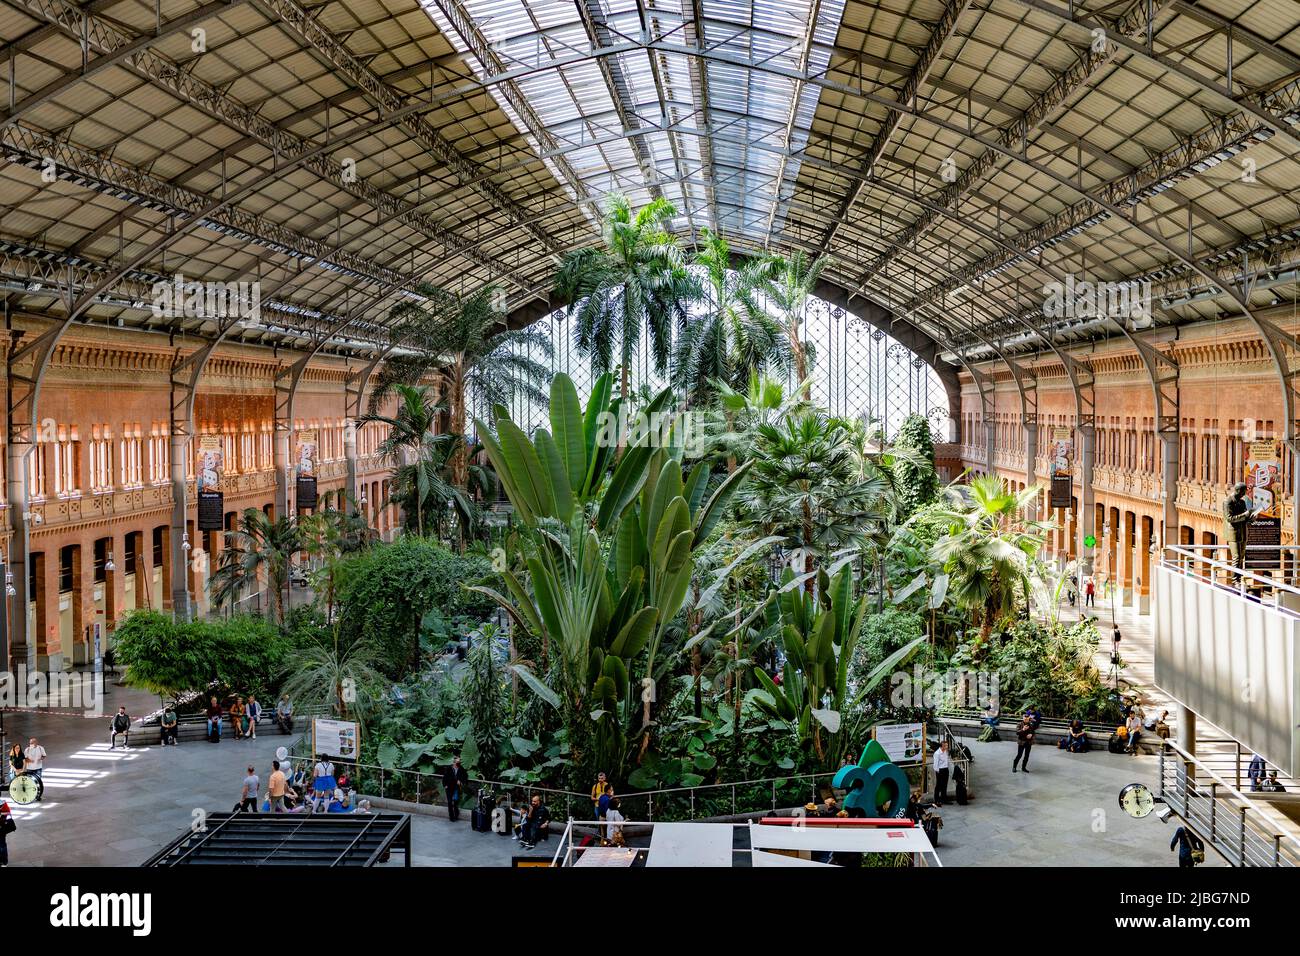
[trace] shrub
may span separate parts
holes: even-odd
[[[128,667],[128,683],[167,696],[204,689],[214,682],[238,692],[271,695],[283,673],[287,642],[276,626],[262,618],[240,615],[221,621],[196,621],[180,624],[158,611],[140,609],[128,613],[115,629],[115,652],[118,660]]]
[[[445,616],[461,614],[488,615],[493,607],[481,596],[463,589],[465,584],[475,583],[491,573],[491,564],[482,557],[455,554],[432,540],[405,534],[391,543],[378,545],[343,560],[338,569],[337,597],[342,638],[349,642],[364,636],[378,645],[378,668],[390,677],[398,678],[418,661],[421,622],[428,610],[437,609]]]
[[[893,467],[901,512],[904,517],[911,515],[920,507],[934,501],[938,494],[939,483],[934,467],[934,446],[929,424],[925,418],[917,413],[906,418],[893,442],[896,447],[913,451],[922,459],[922,464],[899,460]]]

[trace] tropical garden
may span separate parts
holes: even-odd
[[[826,260],[734,256],[723,237],[706,232],[693,252],[668,231],[673,208],[660,198],[638,211],[617,197],[607,209],[602,243],[564,258],[554,281],[577,348],[592,365],[595,384],[581,394],[569,376],[549,372],[550,339],[538,330],[506,330],[491,286],[463,296],[430,286],[392,311],[391,323],[406,347],[381,369],[368,417],[382,425],[403,529],[391,542],[379,541],[355,510],[271,519],[252,509],[229,536],[210,581],[211,604],[220,610],[251,589],[266,590],[269,613],[181,624],[148,610],[130,615],[118,627],[118,653],[133,682],[172,695],[214,685],[278,695],[362,722],[362,763],[383,770],[391,793],[411,795],[456,755],[478,779],[585,791],[603,770],[623,793],[828,773],[855,759],[878,722],[921,719],[966,701],[900,693],[899,675],[993,672],[1004,714],[1035,703],[1049,716],[1113,719],[1117,702],[1096,665],[1097,635],[1090,624],[1066,626],[1056,618],[1067,569],[1048,563],[1041,552],[1051,524],[1028,517],[1033,492],[1013,493],[998,479],[976,477],[940,484],[929,422],[913,415],[890,435],[879,421],[835,416],[817,405],[808,384],[819,361],[801,326]],[[644,348],[666,388],[648,395],[631,381],[632,357]],[[542,426],[514,420],[508,408],[521,396],[549,408]],[[307,574],[311,601],[293,607],[284,599],[294,567]]]

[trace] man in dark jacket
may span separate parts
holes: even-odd
[[[549,824],[549,808],[543,803],[540,794],[534,794],[523,823],[520,839],[520,844],[523,849],[532,850]]]
[[[469,781],[466,770],[462,767],[460,757],[455,757],[450,767],[445,770],[442,776],[442,780],[448,803],[449,820],[456,821],[459,817],[459,804],[462,787],[467,786]]]
[[[1018,765],[1023,764],[1024,772],[1029,772],[1028,761],[1035,736],[1033,722],[1027,714],[1017,730],[1017,751],[1013,763],[1013,773],[1017,771]]]

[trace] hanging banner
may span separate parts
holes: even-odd
[[[1244,480],[1247,486],[1246,496],[1256,514],[1247,527],[1245,566],[1248,570],[1281,568],[1281,507],[1279,499],[1281,488],[1282,444],[1278,439],[1248,442]]]
[[[317,475],[318,429],[307,429],[295,433],[297,445],[296,462],[296,505],[299,513],[308,510],[314,510],[317,506]]]
[[[202,531],[221,531],[224,527],[224,497],[221,487],[224,465],[224,453],[222,437],[218,435],[200,435],[197,440],[196,488],[197,494],[197,530]]]
[[[1074,445],[1072,428],[1055,425],[1051,430],[1049,454],[1050,460],[1050,482],[1049,507],[1053,509],[1070,509],[1072,502],[1072,485]]]

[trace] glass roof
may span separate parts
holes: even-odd
[[[565,189],[595,219],[600,201],[611,192],[625,193],[636,207],[661,194],[679,209],[678,228],[695,231],[704,226],[764,242],[781,231],[783,204],[791,198],[799,171],[798,152],[804,147],[819,97],[818,87],[770,73],[758,73],[743,64],[755,61],[815,74],[826,67],[844,8],[844,0],[698,0],[699,21],[689,0],[420,0],[424,9],[482,79],[551,60],[575,59],[558,69],[532,72],[490,87],[495,101],[546,162]],[[687,57],[646,46],[645,38],[704,44],[722,56],[695,67]],[[630,44],[637,48],[579,61],[576,52]],[[728,139],[712,144],[698,133],[724,130]]]

